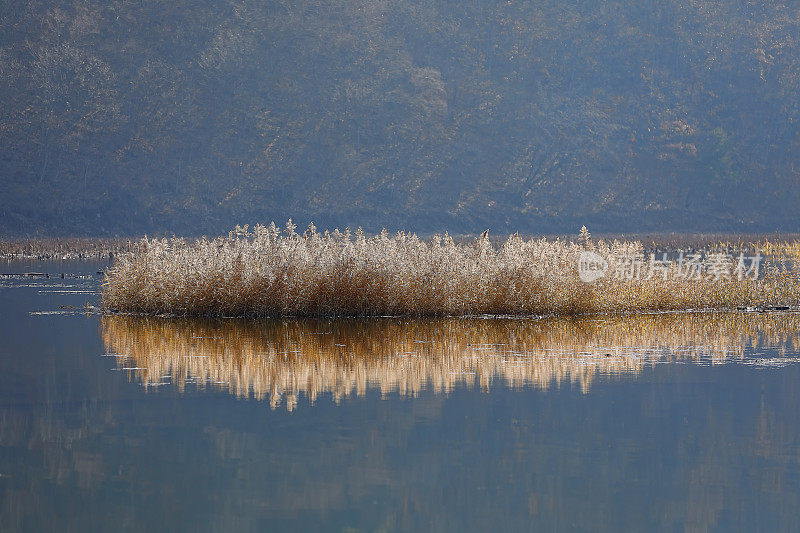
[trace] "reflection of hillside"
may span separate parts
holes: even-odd
[[[302,391],[313,401],[319,393],[330,392],[336,400],[355,392],[361,396],[370,387],[412,395],[426,387],[445,392],[458,385],[488,387],[494,378],[512,387],[529,386],[544,388],[564,382],[576,383],[587,392],[594,375],[637,373],[645,364],[677,357],[715,361],[742,354],[744,347],[762,344],[800,346],[800,314],[766,315],[728,313],[724,314],[674,314],[584,319],[507,320],[493,319],[292,321],[178,320],[124,316],[105,317],[103,321],[103,338],[109,351],[130,356],[119,360],[121,368],[133,368],[146,387],[172,382],[182,391],[187,383],[222,386],[239,396],[269,397],[273,407],[285,397],[290,410]]]

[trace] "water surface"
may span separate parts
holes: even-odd
[[[98,277],[81,278],[0,279],[0,530],[144,530],[148,529],[373,531],[378,530],[707,530],[788,531],[800,529],[800,365],[800,315],[788,313],[759,314],[737,313],[663,315],[588,319],[310,320],[298,321],[184,320],[86,314],[83,305],[97,301]],[[42,271],[93,274],[102,264],[2,264],[3,272]]]

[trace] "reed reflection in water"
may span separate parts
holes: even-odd
[[[302,393],[313,403],[320,394],[330,393],[336,402],[352,394],[364,395],[369,388],[411,396],[428,387],[437,392],[448,392],[457,386],[489,388],[497,380],[512,388],[527,386],[544,389],[564,383],[577,384],[585,394],[596,376],[635,375],[645,366],[662,362],[684,361],[714,364],[728,362],[771,363],[746,355],[763,345],[794,353],[800,352],[800,314],[704,313],[683,313],[575,319],[465,319],[275,320],[263,321],[176,319],[112,315],[102,320],[102,334],[109,355],[119,354],[116,368],[128,371],[147,388],[174,384],[182,393],[188,383],[201,388],[221,387],[240,397],[268,398],[273,409],[284,401],[291,411]]]

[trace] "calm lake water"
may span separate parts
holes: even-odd
[[[379,530],[800,531],[800,314],[691,314],[580,320],[517,320],[507,319],[280,321],[178,320],[86,314],[80,307],[98,300],[99,277],[0,280],[0,530],[283,530],[374,531]],[[93,263],[1,263],[0,272],[93,273],[105,266]]]

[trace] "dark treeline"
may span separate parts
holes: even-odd
[[[604,0],[593,2],[558,1],[300,0],[273,1],[125,0],[0,0],[0,234],[13,235],[178,233],[225,232],[237,223],[294,219],[302,224],[313,219],[319,227],[346,226],[415,230],[573,232],[584,222],[595,231],[795,231],[800,217],[800,1]]]

